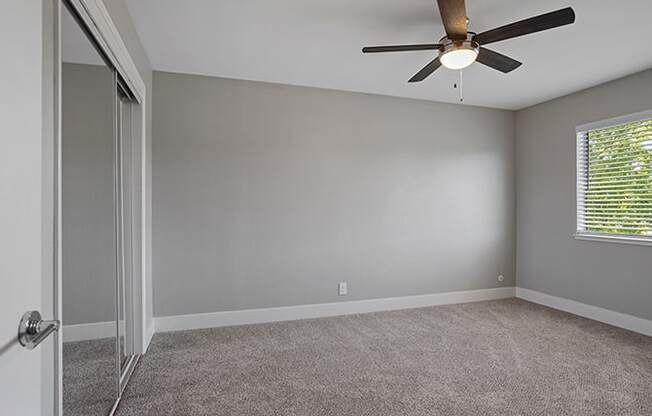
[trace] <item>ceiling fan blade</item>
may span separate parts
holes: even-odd
[[[415,44],[411,45],[399,45],[377,46],[363,47],[362,52],[365,53],[396,52],[409,51],[436,50],[438,49],[443,45],[439,44]]]
[[[549,29],[574,23],[575,19],[575,13],[571,7],[558,10],[513,23],[478,34],[473,39],[481,45],[485,45],[491,43],[521,36]]]
[[[478,55],[476,61],[504,73],[508,73],[514,70],[522,65],[522,63],[504,55],[483,47],[481,47]]]
[[[455,40],[466,39],[467,33],[467,18],[464,0],[437,0],[438,5],[441,17],[443,23],[448,37]]]
[[[410,83],[423,81],[426,78],[442,65],[438,57],[430,62],[409,80]]]

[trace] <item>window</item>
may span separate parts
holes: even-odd
[[[577,238],[603,238],[629,242],[652,243],[652,111],[577,127]]]

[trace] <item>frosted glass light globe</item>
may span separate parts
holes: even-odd
[[[467,67],[472,64],[476,60],[478,53],[477,49],[473,48],[463,47],[453,49],[443,52],[440,58],[442,65],[449,69],[456,70],[462,69]]]

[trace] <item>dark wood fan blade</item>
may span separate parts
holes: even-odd
[[[569,24],[574,23],[575,19],[575,14],[572,7],[566,8],[544,14],[513,23],[475,35],[473,39],[481,45],[484,45],[533,33]]]
[[[411,82],[410,83],[423,81],[426,78],[442,65],[438,57],[429,63],[416,74],[407,82]]]
[[[464,0],[437,0],[438,5],[441,17],[443,23],[448,37],[455,40],[466,39],[467,33],[467,18]]]
[[[476,60],[481,63],[492,68],[504,73],[508,73],[514,70],[522,65],[522,63],[502,54],[483,47],[481,47],[478,55]]]
[[[439,44],[416,44],[412,45],[397,45],[379,46],[363,47],[362,52],[365,53],[396,52],[409,51],[436,50],[438,49],[443,45]]]

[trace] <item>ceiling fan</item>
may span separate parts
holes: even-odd
[[[405,45],[377,46],[366,47],[362,48],[362,53],[371,53],[434,50],[438,50],[438,56],[430,62],[407,82],[419,82],[425,79],[442,65],[450,69],[459,70],[467,67],[477,60],[481,63],[504,73],[508,73],[519,67],[522,63],[509,57],[486,48],[485,45],[496,42],[517,37],[574,23],[575,15],[573,9],[569,7],[526,19],[493,29],[477,34],[467,30],[468,21],[464,0],[437,0],[442,21],[447,35],[442,37],[438,43]]]

